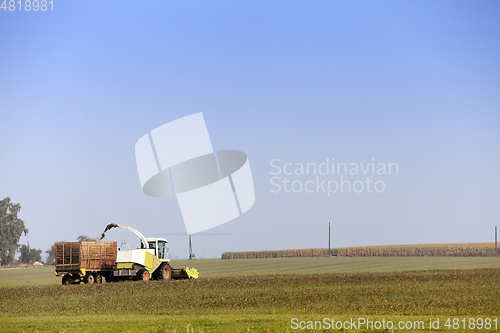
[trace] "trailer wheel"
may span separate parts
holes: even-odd
[[[89,273],[84,276],[84,283],[89,284],[93,284],[95,281],[94,275],[90,273]]]
[[[137,274],[138,280],[141,281],[148,281],[150,278],[149,272],[145,269],[141,269]]]
[[[69,274],[65,274],[62,279],[62,285],[69,285],[73,283],[73,279]]]
[[[172,270],[171,266],[167,263],[164,263],[159,266],[159,267],[154,273],[153,275],[156,280],[170,280],[172,277]]]
[[[95,283],[99,283],[98,284],[102,283],[102,277],[100,273],[95,273],[94,276]]]

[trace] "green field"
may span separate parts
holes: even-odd
[[[313,257],[309,258],[289,258],[255,259],[224,260],[218,259],[199,259],[194,261],[184,260],[172,260],[171,264],[173,268],[190,267],[196,267],[200,273],[202,278],[222,277],[248,275],[274,274],[333,273],[358,272],[379,272],[452,269],[500,268],[500,257]],[[54,266],[46,266],[37,268],[0,270],[0,287],[9,286],[26,286],[60,284],[61,278],[54,275]]]
[[[440,329],[446,331],[444,324],[448,316],[466,320],[470,317],[500,319],[500,258],[491,257],[449,258],[445,257],[339,258],[313,258],[252,259],[234,260],[209,259],[192,261],[176,260],[171,263],[173,267],[195,266],[202,273],[199,280],[190,280],[108,283],[97,285],[82,285],[60,286],[61,280],[54,275],[52,267],[0,271],[0,332],[75,332],[109,331],[116,332],[228,332],[292,332],[291,319],[321,321],[325,318],[344,319],[365,317],[371,320],[422,321],[427,325],[430,318],[440,318]],[[362,329],[353,331],[383,331]]]

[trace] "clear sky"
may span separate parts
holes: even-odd
[[[30,232],[20,240],[45,251],[57,240],[75,240],[78,235],[98,236],[111,221],[134,227],[149,237],[157,235],[168,238],[172,255],[187,258],[187,236],[177,236],[185,230],[176,199],[148,197],[141,191],[133,148],[139,138],[157,126],[202,111],[215,149],[238,149],[248,154],[254,180],[257,201],[245,215],[212,230],[213,236],[193,235],[194,251],[198,257],[216,257],[225,251],[328,247],[328,222],[332,222],[332,246],[469,242],[493,242],[495,225],[500,225],[500,4],[496,1],[152,1],[55,1],[53,11],[0,11],[0,195],[22,205],[21,215]],[[301,163],[325,164],[326,160],[360,166],[397,163],[397,174],[353,175],[277,175],[273,164],[295,172]],[[364,185],[363,191],[324,193],[316,178],[322,183],[346,181]],[[139,246],[139,239],[125,230],[111,230],[106,239]],[[285,178],[294,184],[296,192],[277,191],[276,183],[284,185]],[[378,183],[380,193],[366,190],[367,178]]]

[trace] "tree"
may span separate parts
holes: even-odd
[[[41,256],[42,250],[30,249],[30,247],[26,245],[21,245],[19,252],[21,253],[19,260],[22,263],[33,263],[37,261],[41,261]]]
[[[12,204],[10,198],[8,197],[0,201],[0,264],[4,265],[12,263],[16,252],[19,247],[18,243],[22,233],[27,234],[28,230],[25,226],[24,221],[18,218],[17,215],[21,208],[21,204]]]
[[[77,241],[79,242],[86,241],[98,241],[98,239],[96,238],[92,238],[88,236],[84,235],[81,235],[77,237]]]
[[[46,255],[47,253],[46,264],[51,265],[53,265],[55,262],[55,245],[53,244],[49,250],[45,251]]]

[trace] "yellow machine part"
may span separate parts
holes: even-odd
[[[185,267],[184,270],[188,276],[190,278],[197,279],[199,275],[199,274],[196,268],[191,268]]]
[[[148,252],[146,252],[145,262],[145,266],[148,271],[149,271],[150,275],[156,270],[161,263],[160,259],[154,255]]]
[[[137,264],[144,267],[149,271],[150,275],[158,268],[162,261],[152,253],[148,252],[151,250],[141,249],[137,249],[133,250],[119,251],[117,255],[116,265],[117,263],[117,269],[132,269],[134,264]]]
[[[117,263],[117,269],[131,269],[132,267],[132,263],[130,262],[126,262],[128,263]]]

